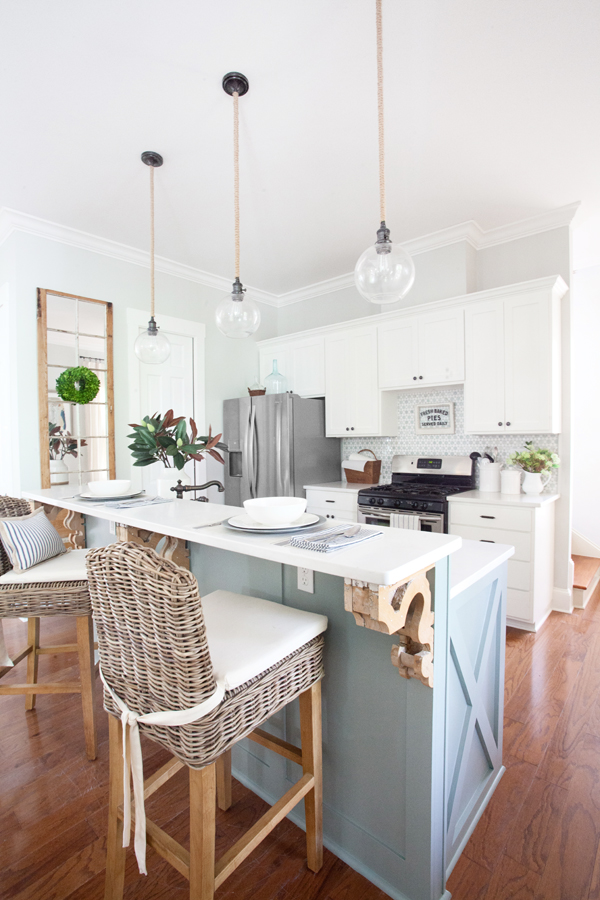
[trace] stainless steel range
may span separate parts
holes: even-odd
[[[417,530],[443,533],[447,532],[447,499],[449,495],[470,490],[474,488],[473,461],[470,457],[451,456],[443,457],[418,457],[397,455],[392,458],[392,483],[363,489],[358,492],[359,519],[371,524],[405,527]]]

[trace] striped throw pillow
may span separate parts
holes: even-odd
[[[55,527],[47,520],[44,510],[40,508],[31,514],[25,516],[0,519],[0,539],[15,571],[24,571],[46,560],[67,552],[62,540]]]

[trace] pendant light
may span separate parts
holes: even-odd
[[[374,304],[387,304],[399,301],[408,293],[414,281],[415,275],[414,263],[405,249],[398,244],[392,243],[385,219],[384,121],[383,88],[382,4],[382,0],[376,0],[377,60],[378,88],[379,183],[380,187],[380,226],[377,232],[377,241],[362,254],[357,262],[354,273],[356,287],[363,298]]]
[[[145,151],[141,156],[142,161],[149,167],[150,173],[150,272],[151,294],[151,315],[147,330],[141,333],[137,338],[134,345],[134,351],[139,360],[144,363],[157,365],[163,363],[169,357],[171,348],[168,339],[160,333],[155,321],[155,270],[154,247],[154,169],[163,165],[163,159],[161,155],[153,151]]]
[[[240,243],[239,234],[239,122],[238,99],[248,92],[249,84],[247,78],[239,73],[231,72],[224,76],[222,86],[226,93],[233,97],[234,126],[233,131],[234,166],[234,214],[235,222],[234,235],[235,279],[232,286],[232,291],[218,304],[215,317],[217,326],[224,335],[231,338],[245,338],[256,332],[260,324],[261,316],[256,302],[249,296],[244,296],[246,291],[239,278]]]

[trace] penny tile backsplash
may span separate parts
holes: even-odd
[[[468,455],[475,450],[481,453],[487,445],[498,447],[500,461],[504,463],[512,452],[522,449],[525,441],[531,439],[535,445],[558,452],[558,435],[550,434],[525,435],[520,434],[474,435],[464,433],[464,392],[462,387],[423,389],[402,391],[398,398],[398,435],[394,437],[365,437],[343,438],[342,443],[342,458],[347,458],[349,454],[368,447],[382,460],[380,483],[389,483],[391,479],[391,461],[394,454],[417,455]],[[455,403],[455,434],[417,433],[415,423],[415,406],[423,404],[431,405],[451,402]],[[557,481],[558,470],[553,470],[545,493],[558,493]]]

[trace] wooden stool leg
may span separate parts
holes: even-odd
[[[321,715],[321,682],[319,681],[299,696],[302,758],[303,772],[314,775],[315,787],[304,797],[306,824],[307,860],[308,868],[315,872],[319,871],[323,863],[322,787],[322,738]]]
[[[122,900],[123,896],[126,852],[122,845],[123,839],[123,822],[117,815],[118,807],[124,803],[123,784],[122,726],[120,720],[109,714],[109,797],[106,874],[105,887],[105,900]]]
[[[97,755],[97,743],[95,719],[94,689],[95,681],[93,625],[92,616],[81,616],[76,618],[77,628],[77,637],[84,727],[87,757],[91,760],[95,759]]]
[[[39,617],[31,617],[28,619],[27,630],[28,631],[27,640],[28,644],[32,649],[27,658],[27,683],[36,684],[38,679],[38,655],[37,651],[39,647],[40,623]],[[36,693],[25,694],[25,710],[34,710],[36,701]]]
[[[190,900],[213,900],[215,887],[214,883],[215,857],[216,803],[216,762],[200,770],[189,769],[190,789]]]
[[[216,762],[217,792],[217,801],[219,809],[225,811],[229,809],[232,803],[231,753],[231,748],[220,756]]]

